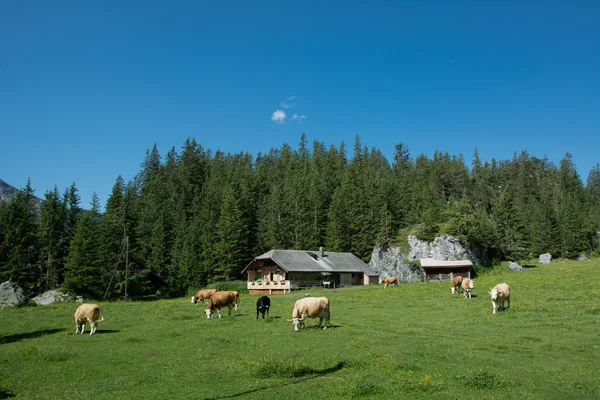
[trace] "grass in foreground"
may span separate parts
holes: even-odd
[[[600,313],[599,260],[586,262],[568,262],[539,266],[517,273],[490,273],[476,279],[473,299],[450,294],[449,283],[412,283],[386,289],[378,286],[298,292],[283,296],[272,295],[272,320],[255,319],[255,303],[258,296],[242,295],[240,310],[221,319],[206,320],[202,306],[193,306],[187,298],[155,302],[99,303],[106,318],[94,336],[76,335],[73,317],[76,303],[0,310],[0,397],[59,399],[137,399],[318,398],[505,398],[600,398],[600,332],[598,324]],[[295,301],[306,294],[331,298],[332,329],[318,330],[311,319],[305,331],[294,332],[288,320]],[[493,316],[487,288],[504,281],[512,287],[511,308]]]

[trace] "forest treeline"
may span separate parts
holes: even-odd
[[[12,279],[32,294],[60,286],[74,293],[96,298],[122,296],[126,260],[130,295],[148,294],[159,288],[162,296],[178,296],[213,281],[239,279],[241,270],[256,256],[271,249],[319,249],[351,252],[368,262],[374,246],[391,244],[407,238],[398,236],[412,230],[419,238],[432,238],[441,232],[455,235],[467,242],[487,247],[494,259],[517,260],[549,252],[555,257],[571,258],[596,250],[600,223],[600,165],[591,170],[584,184],[569,153],[557,165],[523,151],[506,160],[481,162],[476,148],[469,166],[462,157],[436,151],[432,158],[422,154],[413,158],[405,144],[397,143],[391,163],[376,149],[368,149],[357,135],[350,157],[344,143],[337,147],[316,140],[309,144],[304,133],[296,149],[286,144],[255,156],[247,153],[229,154],[205,149],[193,139],[187,139],[179,153],[173,147],[163,158],[155,146],[147,151],[138,175],[129,183],[118,177],[102,213],[97,195],[91,199],[91,210],[83,210],[75,183],[60,194],[58,188],[47,192],[38,210],[30,182],[9,202],[0,204],[0,281]]]

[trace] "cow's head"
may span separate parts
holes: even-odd
[[[453,285],[450,289],[453,295],[455,292],[455,288]]]
[[[471,280],[469,282],[469,289],[473,289],[474,287],[474,282],[475,281]]]
[[[491,295],[491,299],[494,301],[496,301],[498,298],[498,292],[496,288],[493,288],[492,290],[491,288],[489,294]]]
[[[198,300],[199,299],[195,297],[197,296],[192,296],[191,301],[193,304],[197,304]]]
[[[205,311],[207,318],[208,319],[212,318],[213,314],[212,310],[208,308],[209,309],[205,309]]]
[[[304,328],[304,319],[300,318],[294,318],[290,320],[287,321],[293,323],[294,329],[295,331],[299,331],[299,330]]]

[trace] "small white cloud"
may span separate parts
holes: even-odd
[[[300,123],[302,123],[303,120],[307,118],[307,116],[305,115],[299,115],[295,113],[294,113],[292,117],[292,120],[296,120]]]
[[[273,121],[280,124],[284,124],[285,122],[286,117],[287,117],[284,111],[278,109],[274,112],[273,113],[271,118],[272,120]]]
[[[293,100],[297,97],[296,96],[292,96],[287,98],[279,104],[281,105],[280,106],[287,109],[287,108],[291,108],[294,107],[295,104],[285,103]]]

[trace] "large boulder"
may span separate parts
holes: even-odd
[[[546,264],[548,264],[552,262],[552,255],[549,253],[544,253],[539,256],[539,263]]]
[[[523,267],[517,263],[512,261],[510,262],[509,263],[509,268],[514,271],[522,271],[523,269]]]
[[[580,261],[588,261],[588,258],[584,255],[586,254],[581,253],[578,257],[577,260]]]
[[[11,281],[7,281],[0,284],[0,310],[6,307],[12,307],[24,305],[26,303],[26,299],[23,293],[23,289],[15,283]]]
[[[414,260],[422,258],[432,258],[438,260],[450,261],[463,260],[467,259],[472,261],[474,265],[491,265],[485,248],[463,244],[458,238],[450,235],[443,235],[435,238],[431,243],[425,240],[421,240],[412,235],[408,237],[408,241],[411,247],[411,250],[408,256],[408,260]]]
[[[47,305],[59,302],[72,302],[74,301],[79,302],[83,302],[83,299],[79,296],[76,298],[66,293],[61,292],[56,290],[50,290],[33,298],[33,301],[38,305]]]
[[[394,276],[398,276],[401,282],[417,282],[422,279],[423,273],[421,269],[412,267],[406,255],[401,254],[400,249],[395,247],[376,247],[373,251],[369,266],[383,278]]]

